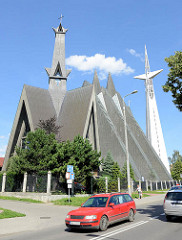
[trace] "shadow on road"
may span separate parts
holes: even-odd
[[[156,216],[158,220],[165,222],[167,222],[167,219],[166,218],[164,214],[163,206],[161,205],[150,205],[146,208],[143,208],[137,209],[137,212],[144,215],[148,217],[155,218]],[[182,223],[182,217],[172,217],[172,220],[171,218],[170,222],[178,223]],[[169,223],[169,219],[168,221]]]

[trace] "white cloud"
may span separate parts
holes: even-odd
[[[132,55],[138,58],[143,62],[144,62],[144,58],[143,54],[137,53],[136,50],[132,49],[128,49],[127,51]]]
[[[8,145],[4,145],[0,147],[0,157],[4,157],[5,155],[6,150],[7,146]]]
[[[4,136],[0,136],[0,139],[4,139],[6,137]]]
[[[93,56],[89,56],[91,57],[85,56],[81,56],[77,55],[71,56],[65,60],[67,65],[75,68],[80,71],[85,71],[89,72],[95,70],[96,68],[99,72],[98,74],[104,79],[106,78],[109,72],[114,75],[125,74],[129,74],[134,72],[134,70],[125,63],[124,62],[121,58],[117,60],[115,57],[106,57],[105,55],[101,54],[96,54]]]

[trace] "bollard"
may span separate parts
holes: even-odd
[[[156,180],[156,190],[158,190],[158,184]]]
[[[120,178],[118,176],[118,192],[120,192]]]
[[[23,187],[23,192],[25,193],[26,192],[27,182],[27,172],[24,173]]]
[[[105,183],[106,189],[106,193],[108,193],[108,179],[109,178],[105,177]]]
[[[161,180],[161,190],[163,190],[163,184]]]
[[[47,176],[47,193],[50,193],[51,191],[51,174],[52,176],[51,171],[48,171]]]
[[[6,173],[3,174],[2,187],[2,191],[0,192],[5,192],[6,180]]]

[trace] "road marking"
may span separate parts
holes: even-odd
[[[89,240],[101,240],[114,235],[120,233],[134,228],[149,222],[150,221],[140,221],[140,222],[133,224],[129,226],[124,227],[120,229],[118,229],[114,231],[107,233],[91,239]]]
[[[149,219],[151,220],[159,218],[159,216],[155,216],[151,218]]]
[[[163,214],[159,214],[161,215],[165,215],[165,213],[161,213]]]

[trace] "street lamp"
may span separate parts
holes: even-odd
[[[125,137],[125,142],[126,152],[127,168],[127,177],[128,189],[128,193],[131,195],[130,177],[130,169],[129,158],[128,143],[127,131],[126,120],[125,105],[124,99],[128,96],[132,94],[134,94],[138,92],[139,91],[135,90],[125,96],[123,98],[123,113],[124,121]]]

